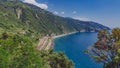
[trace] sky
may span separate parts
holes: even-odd
[[[65,17],[70,17],[81,20],[86,21],[94,21],[107,26],[112,28],[116,27],[120,27],[120,0],[25,0],[22,2],[25,2],[33,4],[41,8],[49,11],[52,12],[57,15]]]

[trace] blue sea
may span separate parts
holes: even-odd
[[[88,46],[92,46],[95,42],[97,39],[97,33],[95,32],[85,32],[81,33],[76,33],[72,34],[57,38],[54,40],[54,51],[57,52],[64,52],[68,57],[70,59],[74,62],[75,68],[102,68],[102,64],[100,63],[95,62],[94,59],[90,58],[90,56],[84,53],[84,50],[86,50]]]

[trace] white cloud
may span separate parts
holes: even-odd
[[[78,12],[74,11],[71,13],[75,14]]]
[[[84,21],[91,21],[91,19],[87,17],[81,17],[77,16],[72,18]]]
[[[42,9],[47,9],[48,7],[48,5],[44,3],[38,3],[34,0],[23,0],[23,2],[32,4],[37,6],[41,8]]]
[[[62,11],[61,14],[65,14],[66,13]]]
[[[57,15],[58,14],[60,13],[56,11],[52,12]]]

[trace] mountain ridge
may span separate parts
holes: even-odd
[[[0,0],[0,41],[0,49],[1,57],[0,55],[1,61],[1,63],[0,68],[17,68],[15,67],[22,68],[74,68],[74,66],[73,62],[66,57],[64,53],[58,52],[53,52],[53,50],[50,50],[48,49],[52,47],[49,45],[53,45],[54,44],[50,43],[54,41],[50,38],[52,37],[60,34],[67,33],[75,31],[80,31],[83,29],[84,29],[89,32],[90,31],[94,29],[96,29],[96,32],[98,28],[102,29],[105,28],[109,29],[109,28],[98,24],[96,27],[96,23],[87,22],[87,24],[84,23],[86,22],[77,21],[79,20],[70,19],[58,16],[48,11],[41,9],[36,6],[29,4],[24,3],[17,0],[9,1],[11,0]]]
[[[1,27],[2,26],[4,25],[6,27],[0,28],[2,29],[7,28],[5,29],[10,31],[10,30],[15,28],[16,29],[21,30],[19,31],[14,31],[17,32],[25,32],[23,33],[32,32],[37,34],[40,33],[42,35],[47,35],[45,34],[52,35],[56,35],[60,34],[67,33],[75,31],[80,31],[80,32],[84,30],[84,32],[99,31],[97,30],[106,29],[110,29],[107,27],[102,25],[95,22],[83,21],[78,20],[71,18],[61,17],[57,15],[54,15],[53,13],[46,10],[40,8],[34,5],[26,3],[24,3],[20,1],[16,2],[12,1],[8,1],[6,2],[1,2],[0,5],[0,9],[3,11],[0,11],[1,14],[0,17],[4,20],[0,22]],[[5,19],[7,19],[8,22],[7,23]]]

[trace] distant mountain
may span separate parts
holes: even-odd
[[[89,32],[95,31],[93,32],[99,31],[97,30],[108,29],[109,31],[110,28],[98,23],[91,21],[82,21],[75,19],[67,17],[64,19],[68,24],[68,25],[72,25],[70,26],[74,28],[78,31],[82,31]]]
[[[49,34],[49,35],[53,34],[53,35],[65,33],[76,31],[87,32],[93,31],[97,31],[101,29],[109,29],[109,28],[100,24],[90,21],[82,21],[70,18],[66,18],[55,15],[52,13],[48,11],[42,9],[36,6],[29,4],[17,1],[18,0],[12,1],[14,0],[7,1],[1,0],[0,5],[0,30],[3,31],[5,30],[10,32],[11,31],[15,33],[20,33],[25,34],[34,33],[35,35],[37,34],[44,35]]]
[[[43,44],[40,44],[44,46],[45,47],[49,47],[47,46],[53,43],[52,42],[51,37],[47,38],[48,36],[45,35],[55,35],[72,32],[75,31],[88,32],[93,31],[97,31],[101,29],[109,29],[109,28],[100,24],[94,22],[86,21],[81,21],[70,18],[66,18],[55,15],[52,13],[48,11],[42,9],[36,6],[18,1],[19,0],[0,0],[0,54],[1,54],[0,58],[2,65],[1,63],[0,68],[41,68],[74,68],[72,61],[67,58],[64,54],[65,53],[58,53],[51,51],[53,50],[43,51],[39,51],[37,50],[37,46],[39,41],[42,41]],[[45,36],[45,40],[43,37],[43,40],[39,40],[44,36]],[[50,44],[48,43],[51,42]]]

